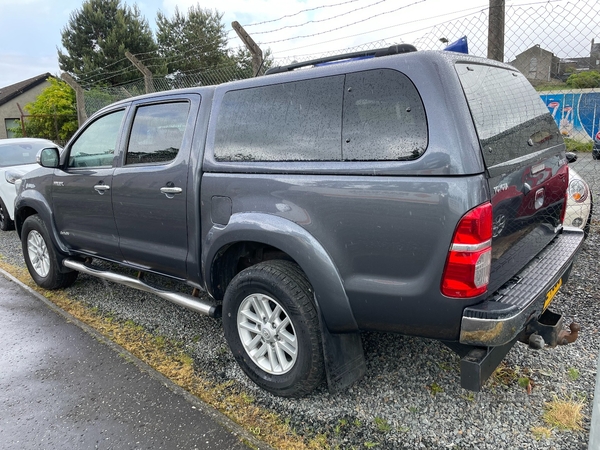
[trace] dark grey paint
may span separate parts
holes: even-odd
[[[377,177],[215,174],[205,174],[202,189],[203,203],[207,203],[216,194],[233,199],[233,215],[227,226],[215,226],[205,217],[203,224],[206,247],[204,259],[210,262],[218,250],[228,244],[243,241],[255,241],[272,245],[284,251],[300,264],[311,280],[327,324],[332,331],[351,331],[349,318],[354,316],[359,329],[398,331],[447,339],[457,338],[462,308],[473,301],[449,299],[441,295],[439,284],[455,225],[464,212],[486,200],[487,194],[485,179],[480,175],[468,177]],[[440,315],[423,314],[427,311],[444,311]],[[206,264],[205,279],[209,279],[210,264]],[[319,248],[323,256],[316,255],[314,248]],[[342,284],[332,282],[338,276]],[[335,268],[334,276],[328,266]]]

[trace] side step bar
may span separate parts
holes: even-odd
[[[151,286],[136,278],[98,269],[84,263],[70,259],[66,259],[62,261],[65,267],[116,283],[125,285],[142,291],[151,293],[173,303],[210,317],[217,318],[221,316],[221,307],[186,294],[162,290]]]

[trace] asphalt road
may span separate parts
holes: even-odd
[[[57,313],[42,297],[26,290],[5,276],[0,275],[0,448],[5,449],[147,449],[248,449],[241,442],[241,437],[248,438],[241,430],[226,430],[227,419],[204,405],[187,397],[168,381],[112,343],[104,342],[100,336],[81,328],[62,314]]]

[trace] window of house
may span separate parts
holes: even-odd
[[[529,77],[531,78],[535,78],[537,71],[538,61],[536,57],[532,57],[530,60],[529,73]]]
[[[5,121],[5,126],[6,134],[7,138],[14,138],[18,137],[17,132],[13,131],[21,128],[21,124],[19,119],[15,119],[7,118],[3,120]]]

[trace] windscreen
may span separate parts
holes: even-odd
[[[38,151],[47,147],[53,146],[52,143],[43,142],[37,143],[24,143],[20,143],[0,144],[0,167],[5,167],[29,164],[35,163]]]

